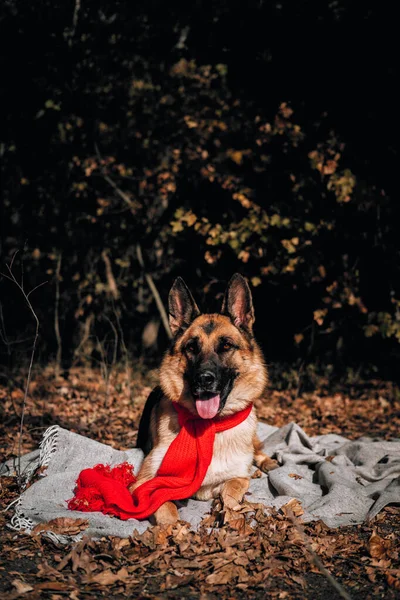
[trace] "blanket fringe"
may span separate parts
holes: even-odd
[[[39,457],[39,463],[31,465],[24,474],[24,483],[23,488],[25,488],[38,468],[48,466],[53,455],[56,451],[58,442],[59,426],[57,425],[53,425],[46,430],[39,447],[40,452]],[[15,511],[10,522],[7,526],[16,531],[22,531],[29,533],[33,530],[34,524],[32,520],[24,516],[24,515],[21,509],[22,499],[20,496],[10,504],[6,510],[15,507]]]
[[[22,488],[25,489],[29,482],[32,478],[38,467],[38,463],[34,462],[33,461],[31,465],[30,466],[26,468],[23,474],[24,479],[23,481]]]
[[[15,531],[21,531],[27,534],[31,534],[34,528],[34,523],[30,518],[25,517],[21,509],[21,503],[22,505],[21,496],[8,505],[5,510],[8,510],[13,507],[16,509],[10,522],[5,526]],[[83,532],[75,536],[67,536],[62,534],[58,534],[51,531],[42,531],[42,536],[47,538],[57,545],[63,546],[80,541],[83,536]]]
[[[24,516],[23,512],[21,510],[21,505],[22,501],[21,497],[19,497],[11,503],[6,509],[7,510],[14,506],[15,511],[10,523],[6,526],[16,531],[23,531],[29,533],[33,530],[34,524],[32,520]]]
[[[60,429],[58,425],[53,425],[46,430],[44,434],[41,442],[39,447],[40,451],[39,463],[39,467],[46,467],[49,465],[52,455],[56,452],[57,448],[58,441],[59,429]]]
[[[45,537],[51,541],[56,545],[60,546],[64,546],[78,542],[81,540],[84,534],[82,533],[75,536],[69,536],[61,534],[57,534],[51,531],[46,531],[41,533],[43,537]]]

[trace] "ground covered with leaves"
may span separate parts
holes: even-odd
[[[2,530],[0,566],[0,593],[3,598],[72,598],[198,598],[204,600],[218,598],[324,598],[400,598],[400,506],[389,506],[369,524],[330,529],[321,522],[302,524],[302,508],[296,501],[266,516],[261,507],[246,501],[238,511],[223,511],[218,501],[200,531],[192,532],[184,522],[166,528],[154,527],[140,535],[133,530],[130,539],[109,538],[96,541],[85,539],[70,547],[58,546],[42,535],[39,527],[35,535],[27,536],[7,529],[12,512],[5,507],[19,495],[16,479],[5,477],[0,479],[0,526]],[[45,429],[56,422],[63,427],[120,449],[134,446],[140,414],[146,398],[156,380],[156,373],[134,367],[103,377],[93,370],[77,369],[58,377],[49,369],[36,373],[31,384],[27,401],[22,453],[36,448]],[[363,435],[375,435],[387,440],[400,435],[400,393],[395,385],[381,382],[369,382],[329,395],[324,389],[296,398],[294,393],[269,391],[258,407],[259,417],[278,427],[295,420],[310,435],[332,432],[354,439]],[[18,432],[24,393],[22,381],[10,379],[9,387],[0,387],[0,443],[6,459],[17,455],[18,448]],[[87,521],[59,519],[49,525],[52,530],[59,533],[84,531]]]

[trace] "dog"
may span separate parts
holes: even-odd
[[[138,474],[136,483],[131,486],[131,492],[143,483],[155,477],[168,449],[180,431],[179,420],[173,403],[177,403],[192,414],[201,419],[219,419],[243,411],[262,395],[267,382],[267,370],[261,350],[253,337],[254,311],[251,292],[245,279],[236,273],[227,286],[220,314],[202,314],[182,278],[176,279],[169,293],[169,323],[173,337],[171,345],[164,357],[160,369],[160,385],[150,395],[145,405],[140,422],[137,444],[145,453],[145,458]],[[276,462],[262,452],[262,445],[256,434],[257,420],[254,406],[243,422],[232,428],[215,434],[212,458],[201,486],[195,494],[195,499],[206,500],[220,496],[226,507],[233,508],[241,502],[249,487],[250,469],[253,463],[265,473],[276,467]],[[177,508],[173,502],[165,502],[154,514],[157,524],[169,524],[178,521]]]

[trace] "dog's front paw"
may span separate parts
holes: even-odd
[[[266,473],[279,467],[279,465],[276,460],[269,458],[271,457],[265,456],[259,463],[257,466],[262,472]]]
[[[170,502],[166,502],[154,513],[154,517],[157,525],[172,525],[176,523],[179,519],[178,509],[174,503]]]
[[[224,507],[233,510],[242,502],[244,494],[247,492],[249,485],[249,478],[237,478],[226,481],[222,488],[221,497]]]

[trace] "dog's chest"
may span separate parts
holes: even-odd
[[[212,459],[200,488],[195,497],[202,500],[206,500],[213,497],[218,491],[218,487],[226,481],[236,477],[248,477],[254,456],[253,438],[256,433],[257,421],[254,411],[245,420],[233,428],[216,433],[214,441]],[[151,451],[151,473],[156,474],[170,446],[179,433],[178,421],[175,413],[171,412],[168,419],[163,422],[163,426],[159,428],[159,444]],[[199,449],[201,453],[201,443]]]
[[[213,456],[204,480],[202,486],[216,485],[234,477],[248,477],[253,458],[253,437],[256,427],[256,422],[252,415],[248,419],[234,428],[216,434],[214,443]]]

